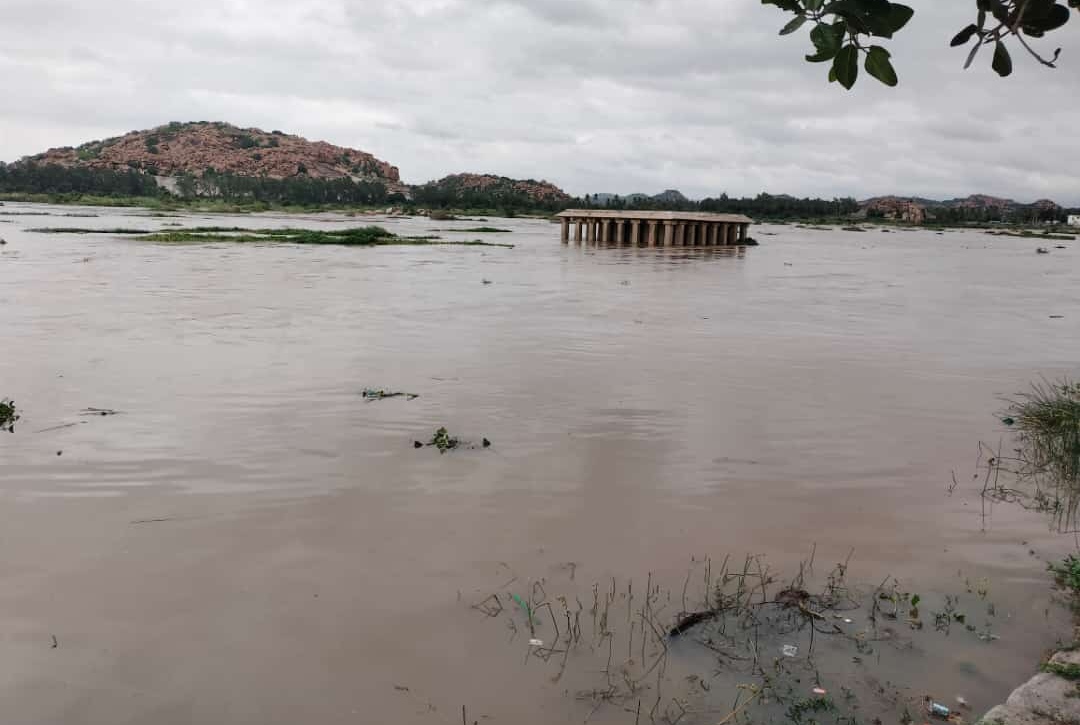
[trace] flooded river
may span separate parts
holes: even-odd
[[[893,722],[905,706],[928,693],[952,705],[959,694],[983,711],[1033,672],[1043,651],[1068,635],[1067,617],[1054,598],[1044,564],[1075,546],[1035,514],[1003,506],[984,511],[978,496],[977,442],[1001,440],[1000,400],[1036,379],[1075,375],[1080,354],[1080,268],[1077,245],[1036,256],[1034,241],[967,232],[845,232],[762,225],[751,230],[763,246],[747,250],[601,249],[559,244],[558,226],[539,220],[489,220],[513,233],[483,236],[515,248],[398,246],[358,248],[280,244],[154,244],[108,234],[37,234],[30,227],[171,228],[195,225],[340,228],[359,224],[341,216],[150,216],[148,212],[8,204],[0,209],[0,397],[14,397],[24,416],[13,435],[0,435],[0,709],[11,723],[458,723],[468,723],[646,722],[659,688],[688,709],[681,723],[715,723],[730,711],[747,674],[690,641],[678,643],[640,691],[618,700],[590,697],[636,649],[632,641],[594,639],[566,658],[537,658],[527,640],[556,638],[544,612],[530,631],[510,594],[592,603],[593,589],[643,592],[650,580],[669,607],[656,620],[671,624],[684,596],[704,598],[703,560],[757,556],[784,579],[813,555],[818,578],[850,557],[847,576],[865,595],[891,576],[899,590],[922,594],[924,631],[895,622],[897,641],[824,654],[800,681],[861,693],[859,716]],[[374,221],[404,235],[474,226],[478,223],[379,218]],[[446,453],[412,446],[441,427],[477,446]],[[948,607],[954,596],[969,625],[937,633],[929,611]],[[364,388],[407,391],[421,397],[365,402]],[[496,618],[471,607],[495,592],[508,607]],[[81,415],[88,408],[114,409],[117,416]],[[474,239],[478,234],[440,231],[446,239]]]

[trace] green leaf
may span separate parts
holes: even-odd
[[[999,76],[1004,77],[1011,75],[1013,68],[1011,57],[1005,45],[1001,41],[997,41],[993,58],[992,65],[993,70],[998,73]]]
[[[978,32],[978,26],[971,24],[958,33],[952,40],[950,44],[952,47],[956,47],[964,45]]]
[[[1071,17],[1069,9],[1063,5],[1055,3],[1038,12],[1025,14],[1023,21],[1023,29],[1032,36],[1039,32],[1043,33],[1058,29],[1067,23]]]
[[[917,607],[921,601],[921,597],[917,594],[914,594],[911,599],[911,604],[913,607]]]
[[[804,0],[804,4],[807,10],[811,12],[816,12],[820,10],[824,4],[824,0]]]
[[[841,24],[828,25],[820,23],[811,30],[810,38],[818,52],[813,55],[807,56],[806,59],[811,62],[825,62],[833,59],[839,51],[846,31],[845,27]]]
[[[890,8],[888,18],[888,23],[893,33],[898,32],[905,27],[914,15],[914,11],[911,7],[897,3],[890,3]]]
[[[830,67],[828,78],[830,83],[833,83],[837,81],[837,77],[835,67]]]
[[[779,34],[782,36],[791,34],[800,29],[806,22],[808,18],[804,15],[799,15],[785,25]]]
[[[898,78],[890,60],[890,53],[885,49],[879,46],[872,46],[869,51],[865,63],[865,69],[871,75],[887,86],[894,87],[898,84]]]
[[[853,87],[857,79],[858,73],[859,48],[852,44],[849,44],[840,50],[835,57],[833,66],[838,82],[849,90]]]

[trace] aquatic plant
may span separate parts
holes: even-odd
[[[1030,391],[1016,397],[1001,416],[1002,422],[1016,434],[1017,447],[1007,456],[984,447],[989,453],[984,495],[992,499],[1015,502],[1050,514],[1058,531],[1075,531],[1080,511],[1080,384],[1064,380],[1057,383],[1042,382],[1033,384]]]
[[[1080,557],[1073,555],[1068,555],[1060,562],[1056,564],[1049,564],[1048,568],[1053,574],[1059,585],[1067,589],[1075,595],[1080,595]]]
[[[442,455],[449,450],[452,450],[458,447],[460,443],[459,439],[450,436],[446,428],[441,426],[435,433],[429,444],[437,448]]]
[[[15,424],[21,417],[16,410],[15,401],[8,399],[0,400],[0,431],[4,431],[13,433],[15,429]]]
[[[262,229],[211,227],[199,227],[155,232],[138,238],[143,241],[162,242],[230,242],[240,243],[249,242],[284,242],[298,244],[312,244],[358,246],[404,245],[435,245],[484,246],[513,248],[513,245],[490,243],[479,240],[463,241],[443,241],[438,236],[399,236],[379,226],[367,226],[336,230],[317,230],[292,228],[272,229]]]

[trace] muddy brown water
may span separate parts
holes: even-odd
[[[530,656],[520,611],[489,619],[469,607],[492,593],[527,593],[540,580],[550,596],[591,597],[591,583],[645,586],[648,577],[673,599],[664,616],[672,617],[691,567],[690,597],[701,597],[702,559],[755,554],[785,577],[813,552],[819,574],[851,555],[849,579],[869,591],[888,575],[935,608],[949,594],[978,626],[993,624],[994,642],[963,629],[903,633],[903,645],[880,644],[853,669],[851,651],[819,643],[821,684],[863,693],[857,716],[895,721],[902,705],[929,693],[950,704],[962,693],[979,711],[996,703],[1034,670],[1042,651],[1068,636],[1067,615],[1054,600],[1044,563],[1074,547],[1036,515],[1000,505],[985,520],[977,493],[975,444],[1002,438],[993,411],[1032,379],[1077,373],[1080,278],[1076,244],[1036,256],[1035,241],[964,232],[839,232],[764,225],[752,232],[764,245],[747,251],[596,249],[558,243],[558,227],[538,220],[494,220],[516,248],[411,247],[353,248],[258,244],[151,244],[109,235],[40,235],[26,230],[38,226],[161,228],[161,224],[342,227],[358,221],[335,216],[147,216],[147,212],[6,204],[0,252],[0,395],[14,397],[24,414],[15,434],[0,436],[0,701],[5,723],[457,723],[465,705],[469,723],[634,722],[636,700],[655,698],[654,686],[624,703],[596,703],[578,695],[604,682],[605,646],[581,647],[557,682],[558,666]],[[661,688],[692,708],[681,722],[717,722],[750,678],[687,640],[670,651]],[[445,424],[454,435],[493,447],[446,454],[411,446]],[[476,222],[377,219],[398,233],[476,226]],[[364,402],[367,387],[409,391],[419,399]],[[708,694],[684,695],[694,676],[712,684]],[[90,407],[116,409],[116,416],[81,416]],[[798,688],[816,680],[806,663]]]

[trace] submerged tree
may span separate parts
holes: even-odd
[[[880,0],[763,0],[763,4],[774,5],[796,16],[779,31],[781,35],[793,34],[807,24],[813,24],[809,35],[815,51],[805,59],[817,63],[831,62],[829,80],[851,89],[858,79],[860,62],[868,73],[888,86],[897,86],[898,78],[887,49],[873,42],[875,38],[890,39],[907,25],[915,11],[907,5]],[[972,43],[964,68],[970,67],[983,46],[993,46],[992,68],[1002,77],[1010,75],[1013,69],[1012,59],[1006,43],[1013,38],[1042,65],[1054,68],[1061,51],[1059,47],[1047,58],[1028,43],[1029,38],[1038,39],[1064,26],[1071,18],[1070,8],[1080,10],[1080,0],[1067,0],[1067,4],[1050,0],[975,0],[976,19],[953,37],[951,44],[954,48]]]

